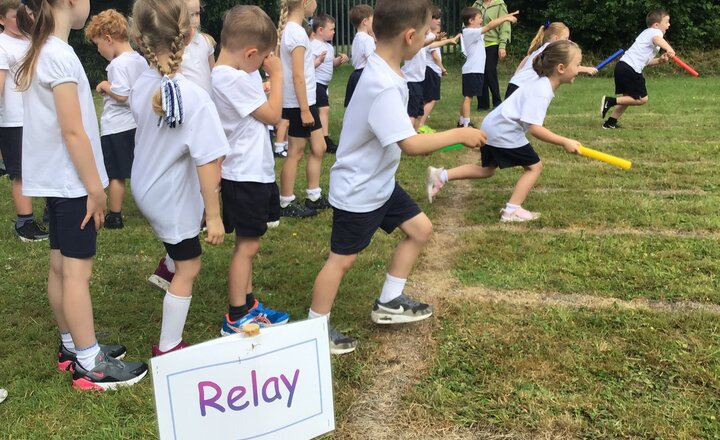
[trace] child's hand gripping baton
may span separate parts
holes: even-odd
[[[599,70],[601,69],[611,62],[615,59],[624,54],[624,49],[620,49],[617,51],[609,57],[596,66],[596,69]]]
[[[676,56],[674,56],[670,58],[678,65],[684,69],[694,77],[698,77],[699,75],[700,74],[691,67]]]
[[[614,156],[595,150],[579,145],[578,148],[578,154],[582,156],[592,158],[621,168],[626,170],[630,169],[632,165],[630,161]]]

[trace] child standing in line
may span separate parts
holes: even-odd
[[[228,276],[229,306],[221,331],[222,336],[242,332],[243,325],[254,322],[262,327],[287,323],[289,314],[267,308],[254,297],[252,284],[253,260],[260,250],[260,239],[267,231],[269,222],[279,218],[279,191],[275,182],[274,157],[265,125],[279,122],[282,111],[282,66],[278,57],[270,54],[277,44],[277,29],[265,12],[257,6],[236,6],[225,14],[221,38],[221,51],[211,77],[214,99],[231,149],[222,164],[221,194],[223,202],[223,221],[227,232],[236,231],[236,242]],[[264,94],[259,67],[269,74],[271,83],[269,98]]]
[[[424,79],[422,85],[424,106],[422,115],[419,122],[419,130],[421,133],[435,105],[441,98],[441,77],[446,75],[447,71],[442,62],[442,51],[440,47],[435,47],[426,51],[426,67]],[[441,34],[441,24],[442,10],[433,4],[429,38],[436,38],[436,36]],[[429,132],[434,132],[431,128]],[[454,40],[456,44],[458,40]]]
[[[428,154],[441,148],[458,142],[472,148],[484,144],[484,133],[470,128],[456,129],[434,134],[417,134],[405,113],[408,100],[407,82],[401,71],[401,62],[411,58],[424,46],[430,21],[432,4],[427,0],[377,0],[374,25],[377,39],[377,51],[370,57],[357,89],[364,91],[354,96],[345,114],[337,158],[330,175],[330,200],[333,207],[333,219],[330,256],[315,280],[309,318],[317,318],[329,315],[343,277],[352,266],[360,252],[369,245],[373,235],[380,228],[389,233],[399,227],[406,235],[395,249],[381,294],[372,307],[371,319],[378,324],[397,324],[422,320],[432,316],[432,307],[407,297],[403,292],[407,277],[432,233],[430,220],[396,181],[395,176],[402,153],[413,155]],[[336,354],[349,353],[357,347],[355,340],[329,327],[330,352]]]
[[[108,79],[98,84],[95,90],[103,96],[104,107],[101,119],[101,141],[106,171],[110,180],[109,189],[109,212],[105,219],[105,227],[109,229],[121,229],[123,225],[121,210],[125,193],[125,180],[131,177],[131,171],[134,155],[134,143],[136,124],[127,102],[132,87],[138,76],[149,68],[145,59],[131,48],[129,41],[127,20],[122,14],[112,8],[93,16],[85,31],[86,38],[96,45],[100,54],[111,63],[106,67]]]
[[[210,82],[210,73],[215,64],[214,49],[214,40],[208,35],[202,33],[200,29],[201,23],[201,12],[203,5],[199,0],[186,0],[186,4],[190,15],[191,27],[190,41],[187,45],[183,57],[181,71],[185,77],[203,88],[209,94],[213,93]]]
[[[349,12],[350,22],[356,30],[351,49],[351,58],[352,64],[355,69],[348,79],[344,102],[344,107],[348,106],[363,70],[370,56],[374,53],[376,46],[373,30],[373,8],[366,4],[359,4],[352,7]]]
[[[280,43],[280,57],[283,68],[283,105],[282,118],[289,120],[288,139],[288,154],[281,172],[280,204],[281,208],[281,216],[305,218],[316,215],[318,211],[331,207],[320,189],[320,178],[323,156],[326,148],[316,100],[316,85],[314,60],[307,32],[302,25],[305,19],[313,15],[317,7],[316,0],[282,0],[279,29]],[[300,160],[303,158],[307,140],[309,140],[311,153],[306,163],[307,195],[303,206],[298,203],[294,194],[295,181]]]
[[[61,343],[58,358],[58,369],[73,369],[72,382],[74,387],[86,390],[105,390],[136,383],[147,374],[147,364],[140,362],[123,362],[114,357],[124,357],[125,348],[121,346],[100,346],[96,341],[90,287],[90,280],[96,248],[97,231],[104,222],[106,198],[104,188],[109,181],[104,169],[96,115],[91,90],[81,62],[67,41],[71,29],[82,29],[89,14],[89,1],[68,2],[61,0],[25,0],[18,10],[17,18],[19,30],[26,35],[31,35],[30,46],[15,76],[19,91],[24,92],[23,101],[25,117],[23,140],[23,195],[48,198],[50,235],[50,268],[48,278],[48,298],[60,331]]]
[[[521,62],[518,66],[515,73],[508,83],[505,95],[505,100],[522,85],[528,82],[535,80],[538,76],[533,67],[533,62],[536,57],[541,54],[544,50],[551,42],[559,40],[568,40],[570,36],[570,30],[563,22],[547,22],[541,26],[532,41],[528,50],[528,54]],[[591,75],[595,75],[599,71],[594,67],[590,67],[580,66],[579,72]]]
[[[349,60],[346,54],[342,53],[335,55],[334,48],[331,42],[334,37],[336,28],[335,19],[328,14],[320,13],[313,18],[312,29],[313,27],[314,37],[311,42],[312,53],[315,58],[315,62],[317,86],[317,103],[325,141],[327,146],[326,153],[335,153],[337,149],[337,145],[329,136],[329,119],[330,109],[328,88],[333,76],[334,68],[346,63]]]
[[[474,97],[480,97],[483,92],[483,87],[485,63],[485,55],[484,34],[506,22],[516,23],[518,11],[500,17],[491,21],[486,25],[482,27],[483,19],[480,9],[467,7],[460,12],[464,27],[462,34],[463,51],[466,55],[467,59],[462,68],[462,92],[464,98],[460,107],[460,115],[458,121],[458,127],[464,127],[471,126],[470,120],[471,104]]]
[[[3,31],[0,35],[0,151],[5,162],[5,169],[12,182],[12,196],[16,212],[15,226],[14,231],[22,242],[46,240],[49,235],[34,219],[33,213],[32,198],[24,196],[22,192],[22,159],[23,107],[22,96],[16,89],[14,78],[18,64],[25,55],[29,45],[29,40],[19,32],[16,21],[17,10],[22,3],[18,0],[0,0],[0,21]]]
[[[675,55],[675,51],[663,37],[670,26],[670,15],[665,11],[659,9],[649,12],[646,18],[647,29],[642,32],[616,65],[614,72],[616,94],[623,95],[619,97],[603,96],[601,100],[601,108],[600,113],[603,120],[611,108],[615,107],[612,114],[603,124],[603,129],[611,129],[622,128],[618,120],[629,106],[639,106],[647,104],[648,98],[645,79],[642,74],[644,67],[665,63]],[[664,55],[655,58],[661,48],[665,51]]]
[[[187,346],[182,337],[183,331],[193,292],[193,283],[200,270],[202,252],[199,237],[204,208],[206,214],[207,234],[205,241],[211,244],[221,244],[224,238],[219,199],[220,159],[228,153],[229,149],[216,108],[208,94],[200,87],[179,73],[185,43],[192,34],[189,14],[184,0],[136,0],[133,9],[133,26],[139,48],[152,66],[136,80],[130,96],[130,107],[137,123],[135,159],[132,171],[131,190],[138,207],[149,222],[156,236],[163,242],[168,254],[174,262],[176,270],[163,301],[163,315],[159,344],[152,346],[152,356],[158,356]]]
[[[469,164],[446,170],[442,168],[429,167],[427,171],[427,193],[430,202],[444,184],[451,180],[488,178],[494,175],[496,168],[523,167],[524,171],[517,183],[511,196],[501,213],[501,222],[522,222],[539,219],[540,213],[527,211],[521,206],[539,177],[543,167],[539,157],[525,136],[528,132],[541,141],[561,146],[569,153],[577,153],[579,144],[576,140],[560,136],[543,127],[546,112],[554,96],[555,91],[563,84],[568,84],[573,82],[579,71],[582,56],[579,46],[568,40],[559,40],[549,44],[542,54],[534,59],[533,66],[539,77],[521,88],[484,118],[481,129],[487,133],[487,143],[481,150],[481,165]]]

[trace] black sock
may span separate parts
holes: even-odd
[[[18,229],[22,227],[28,222],[33,220],[33,214],[31,213],[27,215],[22,215],[18,214],[16,220],[16,229]]]
[[[234,322],[246,315],[248,312],[248,306],[244,305],[236,307],[229,304],[228,311],[229,319]]]
[[[605,125],[612,126],[612,125],[616,125],[618,121],[615,118],[611,117],[609,117]]]
[[[253,292],[251,292],[247,294],[246,299],[246,307],[249,309],[253,308],[255,305],[255,298]]]

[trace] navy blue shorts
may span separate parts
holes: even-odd
[[[408,82],[407,84],[409,92],[409,96],[407,110],[409,116],[413,118],[417,118],[423,116],[424,112],[424,99],[423,82]]]
[[[320,83],[316,83],[316,105],[318,108],[329,107],[330,105],[329,103],[328,86]]]
[[[76,198],[69,198],[47,197],[47,203],[49,218],[49,240],[51,249],[60,251],[63,256],[72,258],[83,259],[92,258],[96,253],[96,245],[97,233],[94,220],[90,219],[83,229],[79,229],[87,213],[87,196]]]
[[[346,89],[345,97],[344,102],[344,106],[346,107],[348,106],[353,95],[358,82],[364,69],[356,69],[349,77]]]
[[[136,129],[126,131],[103,136],[101,138],[101,143],[106,171],[109,179],[129,179],[131,176],[131,171],[134,158],[135,137]]]
[[[404,191],[397,181],[392,195],[384,205],[374,211],[363,213],[356,213],[333,208],[333,220],[331,238],[331,251],[340,255],[355,255],[364,249],[370,244],[372,237],[379,228],[389,234],[404,222],[413,218],[422,212],[414,200]]]
[[[614,72],[615,90],[616,94],[629,96],[635,99],[640,99],[648,96],[645,78],[641,73],[637,73],[630,65],[623,61],[621,61],[616,64]]]
[[[484,74],[480,73],[470,73],[466,74],[462,74],[462,93],[464,97],[479,97],[483,95]]]
[[[261,237],[267,232],[267,223],[279,220],[280,216],[279,190],[276,183],[240,182],[222,179],[221,184],[222,209],[223,221],[226,233],[235,232],[238,237]]]
[[[304,126],[302,122],[300,108],[282,108],[282,118],[289,121],[288,135],[292,137],[303,138],[307,139],[311,137],[311,132],[322,129],[322,125],[320,119],[317,105],[312,105],[309,109],[314,119],[314,124],[310,126]]]
[[[175,244],[163,243],[168,254],[174,261],[184,261],[193,259],[201,256],[202,252],[199,236],[195,236],[195,237],[187,239]]]
[[[22,177],[22,141],[23,127],[0,127],[0,149],[8,176],[12,181]]]
[[[481,163],[483,167],[493,167],[506,168],[518,166],[529,166],[540,162],[539,156],[530,144],[517,148],[512,149],[495,147],[488,145],[484,145],[481,149]]]
[[[439,101],[441,97],[441,76],[429,67],[426,68],[425,78],[423,82],[423,94],[425,103],[433,101]]]

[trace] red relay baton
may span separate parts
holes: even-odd
[[[673,56],[671,59],[678,65],[684,69],[694,77],[698,77],[699,75],[700,74],[691,67],[676,56]]]

